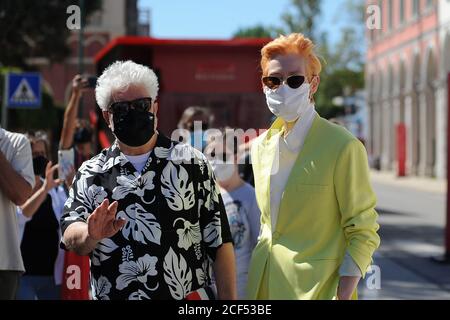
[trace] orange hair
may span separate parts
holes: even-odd
[[[270,60],[274,59],[276,56],[294,53],[306,58],[306,75],[309,82],[313,76],[319,75],[322,68],[321,63],[314,51],[315,46],[311,40],[300,33],[293,33],[287,36],[281,35],[263,47],[261,51],[261,66],[263,75],[267,75],[267,66]]]

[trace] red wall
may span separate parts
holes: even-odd
[[[222,48],[220,47],[200,47],[191,46],[187,47],[158,47],[154,49],[154,54],[152,64],[154,67],[160,69],[162,77],[162,86],[165,92],[182,93],[230,93],[259,92],[261,87],[260,83],[259,60],[260,55],[258,48],[248,47],[241,48],[237,47]]]
[[[260,40],[256,43],[249,44],[249,40],[210,41],[194,40],[190,41],[164,40],[140,37],[124,37],[113,40],[96,57],[99,72],[115,60],[130,60],[150,66],[157,73],[160,82],[158,122],[158,127],[169,136],[176,127],[183,112],[188,106],[204,106],[210,109],[214,117],[213,127],[222,127],[227,126],[244,129],[253,129],[267,128],[271,115],[265,103],[265,97],[262,91],[260,69],[259,65],[261,48],[265,42]]]
[[[186,46],[182,47],[156,47],[153,52],[152,67],[159,72],[161,89],[160,96],[160,124],[163,129],[169,132],[174,129],[185,108],[195,105],[210,107],[215,119],[213,125],[217,127],[229,126],[243,128],[258,128],[265,127],[270,117],[265,106],[260,81],[259,54],[259,48],[249,47],[231,47],[227,48],[219,47]]]

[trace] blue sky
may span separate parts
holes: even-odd
[[[139,7],[151,8],[151,29],[152,36],[160,38],[194,38],[227,39],[239,28],[259,24],[276,26],[281,25],[280,18],[281,14],[289,9],[290,0],[139,0]],[[345,0],[323,0],[322,15],[319,20],[322,29],[329,32],[331,43],[339,39],[339,29],[345,22],[338,22],[338,17],[343,11],[342,6]]]

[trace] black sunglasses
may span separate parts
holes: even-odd
[[[124,101],[116,102],[111,104],[108,111],[114,114],[123,115],[127,114],[130,110],[131,109],[133,109],[140,112],[148,112],[152,104],[152,100],[150,97],[146,97],[130,101]]]
[[[304,82],[305,78],[304,76],[298,75],[293,75],[284,80],[284,82],[281,78],[273,76],[267,76],[262,78],[263,83],[270,89],[274,89],[278,88],[281,84],[285,82],[290,88],[295,89],[299,88]]]

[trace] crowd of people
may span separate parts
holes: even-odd
[[[117,61],[106,68],[97,80],[95,91],[88,89],[87,79],[79,75],[73,79],[71,96],[65,113],[58,151],[72,150],[74,165],[61,176],[61,168],[50,160],[53,148],[44,132],[20,134],[0,129],[0,299],[177,299],[355,299],[358,281],[363,276],[379,243],[375,197],[369,182],[366,152],[361,143],[343,128],[320,117],[315,110],[313,97],[319,86],[321,66],[311,41],[300,33],[277,38],[263,48],[261,57],[262,81],[268,107],[275,117],[268,130],[250,142],[226,135],[230,128],[214,128],[214,116],[206,107],[188,106],[179,120],[177,134],[167,137],[158,130],[158,118],[164,117],[164,106],[158,104],[159,82],[152,69],[131,61]],[[93,130],[88,122],[77,118],[80,98],[85,93],[94,94],[105,121],[115,138],[111,146],[95,154]]]

